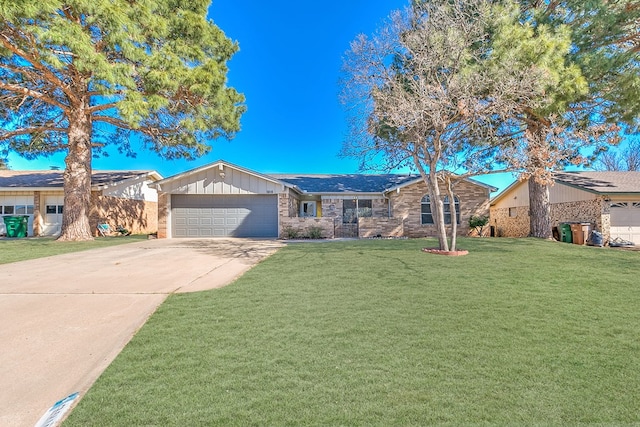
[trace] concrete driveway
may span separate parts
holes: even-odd
[[[213,289],[228,284],[258,262],[276,251],[283,243],[270,240],[224,239],[159,239],[9,264],[0,266],[0,426],[33,426],[54,403],[77,391],[82,397],[92,384],[169,294]]]

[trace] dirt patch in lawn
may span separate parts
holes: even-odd
[[[466,250],[446,251],[436,248],[422,248],[422,251],[428,253],[447,256],[463,256],[468,254],[469,252]]]

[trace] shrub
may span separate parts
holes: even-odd
[[[474,216],[476,215],[470,217],[469,223],[470,227],[476,230],[477,233],[481,238],[484,227],[488,224],[489,220],[489,216]]]
[[[311,239],[320,239],[323,237],[322,234],[323,231],[321,227],[317,226],[312,226],[308,227],[308,234]]]
[[[300,231],[294,227],[288,226],[283,229],[283,234],[286,239],[295,239],[299,237],[300,235]]]

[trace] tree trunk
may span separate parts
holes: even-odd
[[[72,112],[69,117],[68,140],[68,151],[65,161],[66,166],[64,174],[64,204],[62,228],[58,241],[72,241],[93,240],[89,220],[91,189],[91,163],[92,157],[91,148],[92,126],[90,116],[84,113],[84,109],[80,108]]]
[[[429,172],[428,187],[430,195],[430,199],[431,211],[439,243],[439,249],[445,251],[449,251],[449,247],[444,220],[444,211],[439,186],[437,174],[433,172]]]
[[[548,239],[552,239],[552,230],[550,216],[550,209],[549,186],[546,184],[542,184],[536,181],[535,177],[530,177],[528,186],[529,190],[530,222],[530,236],[539,238]]]
[[[450,177],[448,175],[447,180],[447,192],[449,200],[449,204],[451,221],[451,240],[450,251],[456,251],[457,241],[457,214],[455,202],[455,197]]]

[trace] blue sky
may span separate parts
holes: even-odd
[[[229,63],[229,84],[245,95],[248,110],[241,120],[242,129],[232,141],[213,141],[211,154],[194,161],[165,160],[150,152],[140,151],[135,159],[125,157],[112,150],[109,157],[94,159],[93,169],[153,169],[165,177],[221,159],[264,173],[352,173],[358,171],[358,160],[337,157],[347,131],[345,112],[338,99],[339,88],[338,81],[343,55],[352,40],[360,33],[371,34],[393,10],[405,7],[409,0],[327,0],[321,3],[285,0],[274,0],[267,2],[240,0],[214,0],[208,16],[232,39],[239,43],[240,50]],[[47,169],[51,166],[65,167],[63,154],[31,161],[11,154],[8,161],[12,169]],[[515,179],[511,174],[478,178],[502,189]]]

